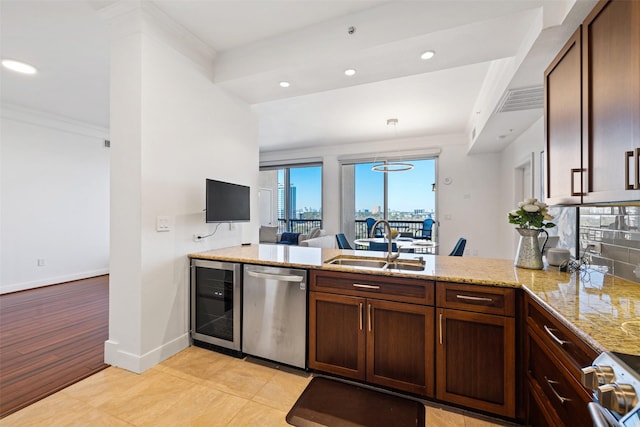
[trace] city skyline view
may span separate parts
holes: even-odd
[[[415,166],[413,170],[386,174],[372,171],[371,167],[373,163],[355,164],[355,210],[356,217],[369,214],[382,217],[382,210],[384,203],[384,178],[387,174],[388,183],[388,204],[390,212],[410,214],[417,216],[427,216],[435,211],[435,193],[432,189],[435,179],[435,159],[409,161]],[[296,213],[313,212],[320,212],[322,203],[322,191],[321,182],[322,170],[321,166],[290,168],[291,202],[291,210]],[[278,193],[279,215],[284,214],[284,188],[279,188]],[[284,168],[278,172],[279,187],[284,186]]]

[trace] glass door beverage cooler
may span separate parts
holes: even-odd
[[[241,264],[213,261],[209,260],[193,259],[191,263],[190,330],[194,345],[214,349],[237,356],[241,356]]]

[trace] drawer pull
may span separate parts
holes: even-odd
[[[442,346],[443,342],[443,336],[442,327],[443,319],[443,315],[441,312],[439,315],[439,342]]]
[[[478,302],[493,302],[492,298],[483,297],[479,297],[464,295],[456,295],[456,298],[462,300]]]
[[[555,390],[554,385],[559,384],[561,384],[557,381],[551,380],[544,376],[545,379],[551,390],[563,406],[565,402],[571,401],[571,399],[563,397]]]
[[[547,325],[543,325],[544,329],[551,338],[557,343],[561,346],[564,346],[564,344],[568,344],[569,343],[568,341],[564,341],[559,338],[553,333],[551,327],[550,329]]]
[[[362,330],[363,328],[363,303],[359,303],[359,329]]]
[[[368,327],[369,333],[372,329],[372,305],[370,304],[368,304]]]
[[[376,285],[371,285],[354,283],[353,286],[354,287],[358,288],[373,289],[380,289],[380,286]]]

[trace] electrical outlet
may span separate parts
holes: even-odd
[[[37,259],[37,266],[40,267],[47,265],[45,263],[45,259]]]
[[[194,242],[198,242],[202,240],[202,238],[201,240],[197,234],[193,234],[192,239]]]
[[[601,242],[589,242],[587,245],[587,251],[593,254],[600,255],[602,252],[602,246]]]

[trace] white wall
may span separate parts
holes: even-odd
[[[514,225],[508,223],[508,212],[516,208],[521,198],[516,188],[518,182],[516,168],[523,163],[531,159],[533,154],[532,177],[534,185],[534,191],[533,196],[540,199],[540,152],[545,149],[544,132],[544,121],[542,117],[524,132],[513,142],[501,152],[500,180],[501,186],[499,201],[501,216],[498,224],[497,235],[502,258],[514,258],[517,248],[518,236]]]
[[[383,154],[410,156],[439,151],[437,192],[440,226],[438,233],[441,254],[448,254],[461,236],[467,238],[466,256],[494,257],[501,252],[493,243],[500,213],[497,201],[500,182],[500,154],[467,155],[467,138],[463,135],[448,135],[443,136],[402,140],[384,141],[294,150],[265,152],[260,153],[260,160],[266,162],[322,157],[323,161],[323,227],[330,233],[340,232],[340,159],[346,157],[370,157]],[[453,182],[446,186],[443,181],[444,177],[450,177]],[[394,147],[392,153],[389,147]]]
[[[113,39],[111,53],[111,127],[112,133],[110,322],[109,339],[105,345],[105,362],[140,373],[188,346],[189,281],[188,254],[258,240],[258,155],[257,122],[249,107],[216,87],[200,67],[167,43],[146,25],[142,25]],[[205,177],[251,186],[251,223],[218,226],[204,222]],[[157,216],[169,216],[171,231],[156,232]],[[217,229],[216,235],[198,242],[192,241],[193,234],[207,234]],[[138,24],[142,20],[138,14],[127,17]]]
[[[93,127],[64,118],[3,104],[0,142],[1,162],[1,223],[0,294],[109,273],[109,150],[103,146],[108,130]],[[38,266],[38,259],[43,260],[44,266]]]

